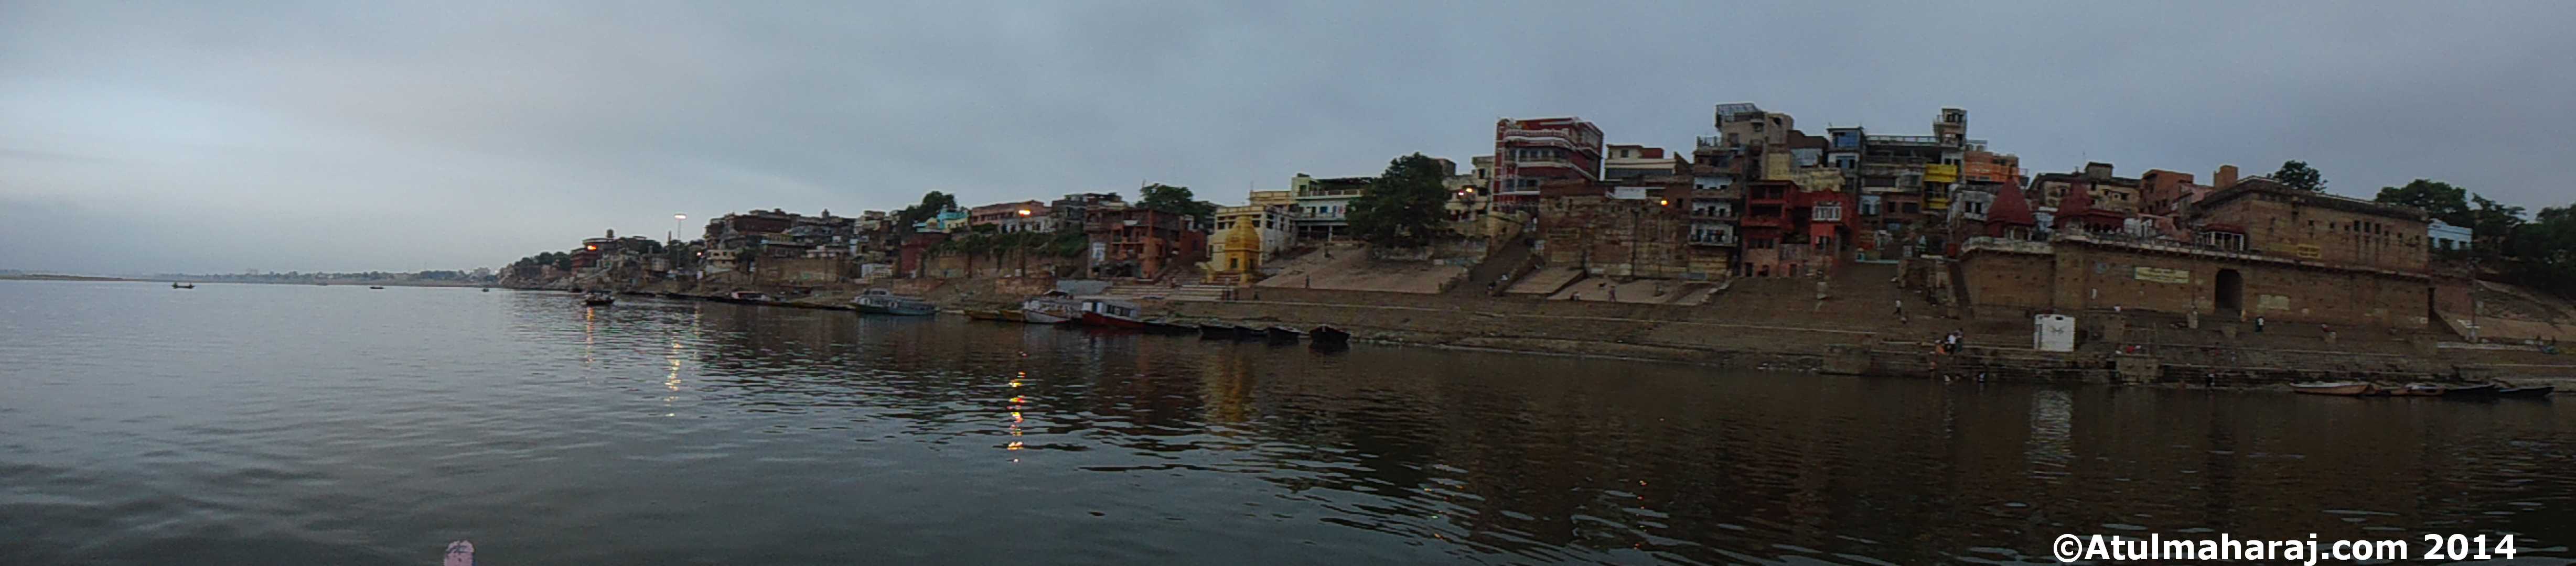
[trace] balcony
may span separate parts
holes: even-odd
[[[1864,136],[1867,143],[1871,145],[1937,146],[1944,145],[1938,136],[1871,135]]]
[[[1688,214],[1688,218],[1695,220],[1714,221],[1735,221],[1739,219],[1739,214],[1731,209],[1720,209],[1694,208]]]
[[[1738,245],[1737,239],[1730,235],[1720,234],[1693,234],[1688,239],[1687,244],[1697,246],[1728,247],[1734,247]]]
[[[1777,216],[1767,215],[1743,216],[1739,221],[1740,225],[1746,227],[1770,227],[1775,228],[1784,227],[1788,224],[1786,219]]]

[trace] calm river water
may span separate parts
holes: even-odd
[[[1803,563],[2044,562],[2057,533],[2420,539],[2422,533],[2517,534],[2525,557],[2566,557],[2576,533],[2576,410],[2561,402],[2317,398],[2275,393],[1971,384],[1742,372],[1684,366],[1359,345],[1342,352],[962,320],[861,318],[853,313],[625,298],[613,307],[585,308],[567,293],[347,286],[207,285],[186,292],[148,283],[0,282],[0,564],[430,564],[450,539],[475,540],[483,565],[698,563]]]

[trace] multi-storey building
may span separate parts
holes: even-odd
[[[1536,205],[1540,185],[1547,180],[1595,181],[1601,179],[1601,168],[1605,153],[1604,135],[1597,126],[1575,117],[1535,119],[1500,119],[1496,124],[1494,161],[1488,193],[1493,197],[1492,207],[1501,210],[1526,210]]]
[[[1085,229],[1092,247],[1092,270],[1100,276],[1124,276],[1150,279],[1160,277],[1167,267],[1201,262],[1208,250],[1206,232],[1195,217],[1142,207],[1117,208],[1090,211]]]
[[[1316,178],[1300,172],[1291,181],[1290,191],[1296,207],[1296,231],[1300,239],[1327,240],[1342,237],[1348,229],[1348,210],[1351,202],[1359,197],[1374,179],[1370,177]]]
[[[1603,179],[1608,180],[1627,180],[1688,174],[1690,163],[1680,155],[1663,149],[1629,144],[1611,144],[1606,147],[1606,158],[1603,168]]]

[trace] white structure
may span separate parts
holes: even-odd
[[[2436,218],[2427,228],[2427,238],[2432,249],[2441,250],[2470,250],[2474,234],[2472,229],[2451,225]]]
[[[1329,239],[1339,236],[1348,229],[1347,215],[1350,202],[1359,196],[1372,179],[1365,177],[1319,179],[1301,173],[1292,178],[1291,193],[1298,208],[1295,224],[1298,237],[1312,239]]]
[[[2053,352],[2073,352],[2075,345],[2075,327],[2073,318],[2067,315],[2051,314],[2043,314],[2034,316],[2034,348],[2040,351]]]
[[[1225,237],[1238,222],[1253,222],[1260,236],[1259,260],[1265,264],[1281,251],[1293,246],[1297,239],[1297,213],[1285,206],[1246,205],[1219,208],[1213,216],[1215,225],[1208,240],[1208,257],[1214,259],[1223,257]]]

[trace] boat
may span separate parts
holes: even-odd
[[[2401,387],[2387,388],[2385,393],[2390,396],[2441,396],[2445,390],[2444,386],[2438,384],[2419,382],[2407,384]]]
[[[1348,332],[1333,326],[1323,325],[1314,328],[1308,332],[1312,343],[1320,345],[1330,344],[1335,345],[1346,344],[1350,336]]]
[[[717,301],[748,304],[756,304],[772,302],[770,298],[763,293],[755,291],[734,291],[713,299]]]
[[[1117,328],[1142,329],[1144,324],[1141,318],[1142,310],[1136,303],[1117,299],[1093,298],[1083,300],[1081,321],[1086,325],[1102,327]]]
[[[2493,396],[2501,387],[2497,384],[2492,382],[2475,384],[2452,386],[2446,388],[2442,394],[2446,397],[2482,397]]]
[[[195,284],[184,284],[173,282],[170,288],[177,289],[191,289],[195,288]]]
[[[1201,323],[1196,326],[1203,339],[1233,339],[1238,333],[1238,328],[1233,325],[1209,322],[1211,323]]]
[[[1158,318],[1145,321],[1145,328],[1149,333],[1160,334],[1182,335],[1195,334],[1199,332],[1198,328],[1194,325],[1181,323],[1167,318]]]
[[[885,289],[868,289],[852,301],[858,311],[864,314],[873,314],[903,316],[928,316],[937,313],[936,307],[918,298],[896,295]]]
[[[612,304],[615,300],[612,294],[602,291],[593,291],[585,294],[581,300],[584,305],[593,306],[604,306]]]
[[[385,287],[378,285],[372,285],[367,288],[374,290],[381,290],[385,288]]]
[[[2379,392],[2379,388],[2371,384],[2363,382],[2304,382],[2291,384],[2294,392],[2304,394],[2348,396],[2361,396],[2370,395]]]
[[[998,320],[1009,322],[1025,322],[1025,317],[1021,310],[1015,308],[1006,307],[995,309]]]
[[[1082,305],[1069,295],[1059,291],[1052,291],[1024,301],[1021,306],[1020,315],[1023,322],[1038,324],[1060,324],[1081,318]]]
[[[479,290],[482,292],[488,292],[492,289],[489,287],[484,287]]]
[[[1001,321],[1003,319],[1000,313],[1004,309],[964,309],[963,313],[973,320],[984,320]]]
[[[1272,343],[1291,344],[1298,342],[1304,336],[1304,332],[1289,326],[1281,325],[1275,325],[1268,328],[1265,332],[1267,340]]]
[[[2495,395],[2501,397],[2534,398],[2546,398],[2554,392],[2554,385],[2541,385],[2537,386],[2501,387],[2496,391]]]

